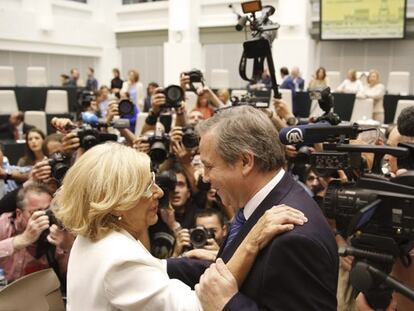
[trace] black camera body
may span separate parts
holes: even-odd
[[[194,248],[202,248],[207,244],[207,240],[211,238],[215,238],[214,232],[212,229],[208,229],[203,226],[198,226],[190,230],[190,239],[191,243]]]
[[[170,139],[169,135],[164,133],[160,131],[155,131],[153,134],[147,137],[147,140],[150,146],[149,157],[150,155],[151,160],[154,164],[158,164],[158,165],[164,162],[167,158],[169,154]]]
[[[59,183],[61,183],[66,173],[70,167],[70,158],[59,152],[56,152],[51,155],[49,160],[49,164],[51,167],[51,173],[52,177],[56,179]]]
[[[113,134],[105,133],[101,133],[99,130],[88,124],[83,124],[82,126],[75,130],[76,133],[79,138],[80,142],[80,147],[84,149],[84,150],[88,150],[98,144],[108,141],[117,141],[117,135]]]
[[[182,131],[183,131],[182,141],[184,146],[189,149],[191,149],[199,146],[199,137],[193,125],[188,125],[184,127],[183,127]]]
[[[159,200],[159,207],[162,208],[167,208],[169,205],[169,201],[170,193],[173,193],[175,190],[177,181],[176,174],[174,171],[169,170],[167,171],[163,171],[156,173],[155,179],[155,183],[163,190],[164,194],[164,196],[160,199]]]
[[[177,85],[169,85],[164,89],[157,92],[164,94],[166,98],[166,102],[163,106],[163,108],[178,108],[181,106],[181,102],[185,99],[184,93],[181,87]]]
[[[182,74],[189,76],[190,80],[189,86],[189,90],[195,93],[197,93],[197,85],[194,84],[201,84],[202,87],[204,87],[204,78],[203,74],[200,70],[196,69],[192,69],[192,70],[185,72]]]
[[[122,118],[126,116],[131,115],[134,113],[134,105],[132,101],[128,99],[123,99],[118,102],[118,108],[119,116]]]

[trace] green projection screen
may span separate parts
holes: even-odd
[[[320,15],[320,27],[321,31],[320,35],[322,40],[360,39],[399,39],[404,38],[405,32],[405,22],[406,0],[321,0]]]

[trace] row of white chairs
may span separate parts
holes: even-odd
[[[45,112],[51,114],[61,114],[68,113],[68,94],[66,90],[48,90],[46,95]],[[16,98],[15,92],[12,90],[0,90],[0,114],[9,114],[19,110]]]
[[[46,67],[27,67],[26,72],[26,86],[38,87],[39,86],[47,86],[48,84],[47,80]],[[14,67],[10,66],[0,66],[0,86],[16,86],[16,79]]]

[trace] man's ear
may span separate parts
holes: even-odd
[[[247,176],[253,169],[254,167],[255,161],[253,153],[249,152],[244,152],[241,154],[242,168],[242,174],[243,176]]]
[[[16,218],[21,217],[22,214],[22,210],[20,208],[16,208],[15,212]]]

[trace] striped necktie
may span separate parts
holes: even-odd
[[[240,208],[242,209],[239,209],[232,223],[231,224],[229,233],[226,241],[226,245],[224,246],[223,251],[225,251],[231,244],[243,225],[246,221],[246,220],[243,213],[244,208]]]

